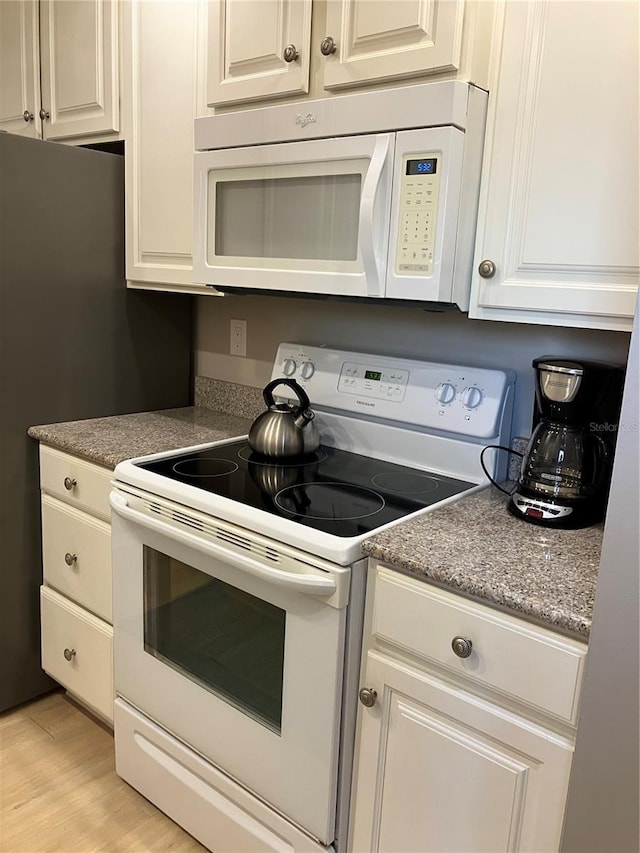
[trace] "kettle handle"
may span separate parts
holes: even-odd
[[[280,385],[285,385],[292,389],[298,398],[299,402],[299,406],[295,411],[296,415],[308,409],[310,405],[310,401],[304,389],[294,380],[289,378],[284,377],[275,379],[268,383],[263,390],[263,396],[266,406],[269,408],[275,404],[273,394],[273,390]]]

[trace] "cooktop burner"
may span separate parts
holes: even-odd
[[[182,483],[340,537],[355,537],[472,488],[475,484],[427,472],[416,471],[410,468],[325,446],[308,456],[276,461],[253,453],[245,439],[157,460],[137,463],[140,467]]]
[[[296,517],[311,520],[332,520],[338,517],[343,521],[360,520],[379,513],[385,507],[385,500],[377,493],[369,489],[342,483],[331,483],[313,482],[300,485],[289,486],[277,493],[275,499],[276,505],[286,513]]]

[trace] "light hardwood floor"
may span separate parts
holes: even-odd
[[[0,852],[5,853],[162,853],[169,850],[184,853],[206,853],[204,848],[115,774],[113,738],[109,731],[59,691],[0,715]]]

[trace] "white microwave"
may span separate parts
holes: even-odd
[[[471,84],[447,81],[210,116],[195,121],[194,218],[194,279],[228,293],[241,291],[388,299],[455,304],[462,310],[468,309],[486,111],[487,93]]]

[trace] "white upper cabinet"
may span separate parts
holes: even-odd
[[[209,0],[202,24],[207,80],[206,104],[208,108],[310,93],[315,98],[331,95],[335,91],[351,87],[391,83],[406,78],[424,78],[432,74],[486,85],[489,45],[494,12],[494,0]]]
[[[193,119],[196,109],[197,76],[196,47],[198,3],[181,0],[154,2],[139,0],[123,6],[123,128],[127,146],[125,164],[126,276],[129,287],[184,291],[210,292],[192,283],[192,241]]]
[[[460,64],[464,4],[463,0],[396,0],[390,3],[377,0],[328,0],[326,25],[327,37],[320,47],[327,59],[324,71],[324,88],[332,89],[375,81],[391,80],[439,71],[456,71]]]
[[[40,11],[42,106],[44,113],[44,139],[59,139],[117,132],[119,128],[118,42],[118,0],[40,0]]]
[[[0,130],[51,140],[70,141],[76,144],[118,138],[119,125],[118,42],[118,0],[0,0]]]
[[[309,92],[309,72],[311,16],[311,0],[210,0],[208,12],[208,59],[207,102],[209,106],[276,97],[284,95]]]
[[[531,3],[509,2],[502,6],[494,44],[502,45],[492,72],[487,132],[469,317],[579,327],[630,330],[639,278],[639,107],[638,4],[633,2],[595,2],[583,3],[540,0]]]
[[[1,0],[0,5],[0,130],[31,137],[41,136],[39,112],[40,106],[40,85],[38,19],[38,0]]]

